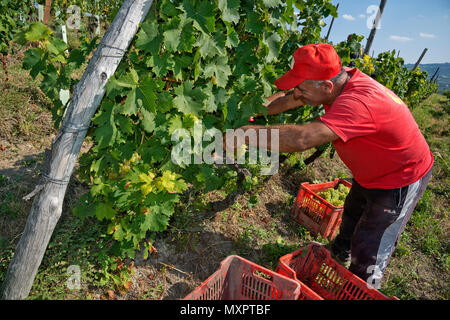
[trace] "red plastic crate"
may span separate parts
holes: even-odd
[[[331,258],[330,252],[318,243],[313,242],[306,247],[295,251],[280,258],[276,271],[277,272],[305,284],[315,292],[326,300],[399,300],[395,297],[387,297]]]
[[[315,236],[319,234],[325,239],[331,239],[335,237],[342,221],[342,217],[343,207],[336,207],[318,195],[318,193],[330,188],[334,188],[341,184],[351,188],[352,184],[343,179],[335,179],[334,181],[316,184],[310,184],[306,182],[301,184],[298,195],[291,211],[292,218],[298,223],[304,226]]]
[[[301,283],[258,265],[236,255],[232,255],[223,260],[219,269],[214,273],[192,292],[183,299],[186,300],[298,300],[303,295],[306,300],[311,296],[313,300],[317,295],[310,289],[303,294],[301,288]]]

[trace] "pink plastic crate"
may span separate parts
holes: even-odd
[[[331,258],[330,252],[318,243],[313,242],[306,247],[295,251],[280,258],[276,271],[277,272],[305,284],[315,292],[326,300],[398,300],[398,297],[388,297],[369,285],[367,283]]]
[[[184,300],[288,300],[309,299],[316,299],[316,294],[308,288],[303,294],[301,283],[258,265],[239,256],[233,255],[223,260],[219,269],[207,279],[198,287],[184,298]]]

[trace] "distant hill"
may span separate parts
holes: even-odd
[[[419,66],[422,71],[427,71],[428,75],[428,79],[431,79],[437,69],[438,67],[439,69],[439,76],[437,81],[438,85],[438,92],[441,93],[445,91],[449,91],[450,89],[450,63],[442,63],[438,64],[420,64]],[[405,66],[409,69],[411,69],[415,66],[412,64],[407,64]]]

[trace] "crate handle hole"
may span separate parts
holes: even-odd
[[[259,270],[256,270],[252,273],[256,276],[262,278],[266,280],[272,281],[273,280],[273,276],[264,272]]]

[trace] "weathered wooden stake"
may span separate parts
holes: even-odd
[[[415,65],[413,69],[412,69],[413,71],[417,69],[421,61],[426,53],[428,49],[426,48],[425,48],[422,53]]]
[[[325,38],[326,41],[328,41],[329,36],[333,25],[334,23],[335,18],[333,17],[329,28],[327,34]],[[336,11],[339,7],[339,2],[336,6]]]
[[[439,76],[439,72],[436,76],[436,77],[433,82],[436,83],[437,83]]]
[[[430,82],[433,82],[439,71],[440,67],[438,67],[433,75],[430,80]]]
[[[18,243],[12,260],[9,266],[2,286],[1,299],[23,299],[27,297],[31,289],[36,274],[54,229],[61,215],[64,196],[90,122],[105,93],[105,86],[108,80],[114,73],[129,45],[137,32],[139,25],[145,18],[154,0],[125,0],[111,25],[100,42],[81,79],[74,88],[72,99],[68,107],[59,132],[52,142],[52,149],[49,163],[49,170],[41,183],[32,194],[40,192],[35,198],[23,233]]]
[[[364,53],[368,55],[370,51],[380,20],[386,4],[386,0],[381,0],[380,7],[379,5],[379,10],[375,19],[369,36],[367,42],[366,47]]]
[[[45,3],[44,15],[43,19],[43,23],[48,26],[49,19],[50,15],[51,9],[52,0],[46,0]]]

